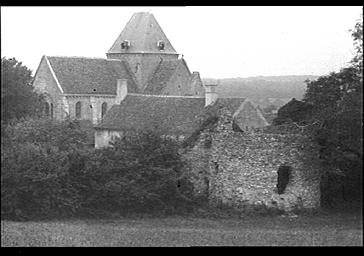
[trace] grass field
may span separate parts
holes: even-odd
[[[42,222],[21,222],[1,221],[1,243],[2,247],[15,246],[140,246],[277,246],[363,246],[362,221],[362,215],[334,214],[336,215],[300,216],[295,218],[283,217],[248,217],[241,219],[206,219],[182,217],[154,218],[132,218],[97,220],[77,220]]]

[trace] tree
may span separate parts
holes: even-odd
[[[89,174],[95,172],[104,176],[96,179],[100,187],[97,194],[93,198],[92,202],[95,208],[100,207],[111,209],[115,208],[120,210],[129,211],[147,211],[152,212],[155,210],[170,211],[181,210],[188,210],[193,204],[193,187],[182,170],[184,164],[178,152],[179,147],[176,142],[168,139],[164,139],[160,136],[150,132],[129,134],[129,135],[115,141],[111,147],[98,150],[96,160],[100,164],[92,164],[88,169]],[[94,166],[100,166],[100,170],[96,167]]]
[[[180,157],[178,144],[172,140],[162,138],[158,135],[149,133],[138,133],[116,140],[111,147],[96,150],[88,146],[87,134],[83,130],[78,121],[66,120],[61,122],[42,118],[38,119],[32,118],[9,123],[1,134],[1,217],[6,219],[21,220],[31,220],[61,217],[82,216],[110,216],[110,214],[123,214],[139,212],[150,213],[179,213],[192,210],[197,205],[193,199],[193,186],[183,170],[184,163]]]
[[[32,84],[33,78],[30,70],[20,62],[13,58],[7,59],[3,57],[1,61],[1,118],[2,122],[7,123],[12,119],[18,119],[26,117],[39,115],[42,111],[43,104],[42,97],[33,90]]]
[[[352,58],[352,63],[359,71],[362,75],[363,67],[363,20],[363,14],[361,14],[361,16],[359,20],[357,22],[354,29],[352,31],[351,29],[353,39],[354,41],[354,45],[356,53],[353,59]]]
[[[74,170],[79,163],[78,155],[87,153],[92,160],[92,151],[87,149],[87,136],[83,131],[77,121],[66,120],[62,122],[46,119],[28,118],[3,125],[1,135],[1,217],[13,219],[34,219],[65,216],[71,216],[82,210],[81,196],[74,181],[82,184],[83,178],[79,176],[73,180]]]
[[[363,37],[362,21],[358,21],[352,33],[356,54],[348,67],[342,69],[338,72],[334,72],[326,76],[322,76],[313,81],[307,81],[307,89],[303,101],[313,105],[313,110],[310,119],[312,124],[317,124],[311,131],[317,142],[321,147],[320,157],[329,170],[335,170],[339,169],[344,175],[340,182],[344,182],[346,190],[351,187],[351,192],[358,192],[355,194],[361,198],[362,184],[362,135],[363,93],[362,89],[363,77],[362,73],[363,71],[362,61],[363,55],[363,45],[362,41]]]
[[[313,108],[312,104],[311,104],[297,100],[294,97],[293,99],[283,106],[278,110],[277,116],[273,121],[273,125],[278,125],[282,124],[286,122],[295,122],[299,123],[306,120],[311,118],[312,108]]]

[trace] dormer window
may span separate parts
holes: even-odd
[[[128,49],[130,46],[131,45],[129,40],[124,40],[121,44],[121,48],[124,49]]]
[[[157,43],[157,46],[159,50],[164,50],[165,46],[165,43],[161,40],[160,39]]]

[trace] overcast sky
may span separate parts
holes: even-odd
[[[354,54],[353,43],[349,30],[353,28],[362,11],[362,7],[247,7],[193,7],[1,7],[1,56],[15,57],[35,72],[43,55],[79,56],[107,58],[105,54],[114,42],[134,12],[145,11],[152,12],[177,52],[183,54],[191,71],[199,71],[202,77],[224,78],[233,77],[245,77],[263,75],[322,75],[338,70],[347,64]]]

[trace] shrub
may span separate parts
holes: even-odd
[[[90,172],[98,172],[106,176],[103,178],[98,177],[98,190],[95,197],[88,201],[91,207],[102,207],[115,210],[146,212],[161,211],[173,212],[180,208],[184,208],[192,202],[192,185],[182,173],[183,164],[178,153],[178,147],[176,143],[170,140],[163,139],[159,136],[148,133],[135,134],[116,141],[111,148],[107,148],[99,150],[96,155],[96,159],[86,168]]]
[[[1,161],[1,217],[7,219],[28,220],[89,215],[97,216],[114,213],[122,214],[139,212],[144,213],[173,213],[192,209],[194,205],[192,198],[192,185],[182,173],[183,164],[178,153],[178,147],[176,143],[152,134],[135,134],[116,141],[112,147],[98,150],[87,147],[87,137],[77,122],[72,121],[58,122],[42,119],[33,120],[29,119],[6,126],[2,126]]]
[[[277,117],[273,120],[273,124],[276,125],[280,125],[285,123],[289,121],[295,122],[299,122],[307,120],[311,118],[312,116],[312,110],[313,106],[310,104],[302,101],[296,100],[294,97],[293,99],[283,106],[278,110]]]
[[[5,217],[12,217],[23,219],[36,219],[44,217],[65,216],[76,212],[80,205],[79,199],[76,190],[67,182],[68,178],[68,164],[67,153],[60,151],[54,147],[46,149],[31,143],[25,143],[19,147],[15,147],[9,150],[5,150],[2,154],[1,197],[1,210]]]
[[[1,212],[2,218],[28,219],[34,219],[61,216],[70,216],[75,214],[81,207],[81,202],[77,189],[69,182],[72,163],[70,160],[75,150],[82,150],[84,142],[84,135],[75,122],[70,121],[62,122],[56,122],[45,119],[28,119],[6,126],[2,126],[1,159]]]

